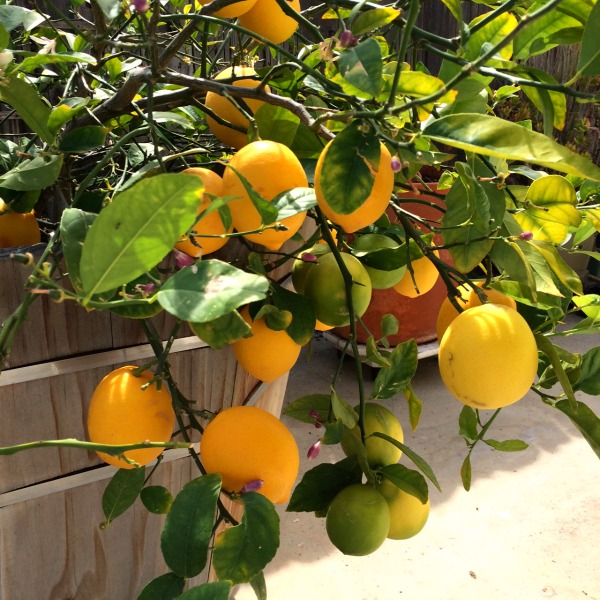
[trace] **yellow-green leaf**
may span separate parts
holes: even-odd
[[[465,58],[472,61],[479,57],[484,47],[489,45],[494,46],[502,42],[517,26],[518,22],[515,16],[509,12],[504,12],[495,18],[473,34],[471,36],[465,47]],[[513,52],[512,42],[509,42],[498,51],[498,56],[505,60],[509,60],[512,56]],[[487,17],[489,13],[477,17],[470,22],[470,27],[472,27]],[[493,65],[499,61],[490,60],[485,64]]]

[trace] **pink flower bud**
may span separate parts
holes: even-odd
[[[393,156],[391,160],[391,168],[394,173],[395,173],[399,172],[402,168],[402,164],[398,156]]]
[[[148,11],[150,7],[149,1],[145,0],[132,0],[132,6],[136,11],[140,13],[144,13]]]
[[[314,459],[319,455],[321,443],[321,439],[320,441],[315,442],[309,449],[307,453],[307,458],[312,460],[313,459]]]
[[[240,492],[241,493],[255,492],[261,489],[264,485],[264,481],[259,479],[248,482],[248,483],[245,484]]]
[[[152,283],[149,283],[141,285],[137,286],[137,287],[140,292],[141,293],[145,295],[149,295],[153,293],[154,292],[156,288],[156,284]]]
[[[314,254],[308,252],[304,252],[300,257],[301,260],[305,262],[316,263],[317,261],[317,256]]]
[[[518,237],[525,241],[529,241],[533,239],[533,233],[529,231],[521,233]]]
[[[315,428],[321,428],[322,426],[322,422],[321,422],[319,413],[315,410],[311,410],[310,412],[309,410],[309,416],[313,419]]]
[[[195,263],[196,259],[192,257],[187,254],[176,249],[173,249],[173,255],[175,260],[176,266],[180,269],[191,265]]]
[[[348,48],[354,46],[356,46],[358,42],[358,38],[352,34],[352,32],[348,30],[344,30],[340,35],[339,38],[340,45],[344,48]]]

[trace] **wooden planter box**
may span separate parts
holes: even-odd
[[[160,552],[160,533],[164,518],[148,512],[139,501],[105,530],[99,528],[104,519],[101,504],[102,494],[115,469],[104,465],[95,454],[68,448],[44,448],[0,457],[0,600],[64,599],[75,600],[135,598],[147,582],[168,570]],[[71,302],[55,303],[43,296],[31,305],[28,319],[15,340],[8,368],[0,376],[0,447],[36,440],[70,438],[86,439],[85,427],[88,404],[95,386],[106,373],[125,364],[141,364],[153,356],[139,323],[107,312],[87,312]],[[175,378],[186,397],[196,401],[198,407],[214,411],[249,400],[279,416],[288,376],[266,386],[239,368],[230,349],[213,351],[188,330],[176,341],[170,361]],[[166,450],[163,463],[148,483],[168,487],[174,496],[188,480],[200,475],[187,450]],[[0,259],[0,323],[13,311],[23,296],[23,284],[30,272],[7,258],[7,252]],[[162,314],[153,319],[158,330],[169,331],[170,316]],[[206,581],[208,569],[191,583]]]

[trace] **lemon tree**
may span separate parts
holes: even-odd
[[[14,116],[21,134],[0,139],[0,254],[29,268],[26,286],[14,292],[21,302],[0,326],[1,369],[31,305],[42,297],[75,305],[84,313],[108,310],[113,318],[137,319],[155,355],[146,364],[99,379],[88,414],[89,439],[41,440],[0,448],[1,455],[49,445],[80,448],[120,467],[101,499],[107,526],[140,498],[150,512],[166,515],[159,544],[167,570],[139,589],[139,598],[190,597],[227,598],[233,585],[250,584],[260,599],[266,597],[264,571],[282,543],[274,501],[325,518],[323,532],[341,552],[365,556],[387,540],[407,539],[423,530],[430,510],[429,487],[441,487],[427,461],[404,442],[409,427],[418,437],[423,402],[410,385],[419,361],[415,339],[392,346],[387,339],[404,325],[386,314],[379,340],[368,333],[364,349],[355,342],[374,289],[391,286],[410,300],[422,296],[441,280],[449,293],[438,318],[440,374],[452,397],[461,403],[457,441],[468,446],[460,474],[466,490],[472,485],[472,450],[482,443],[500,451],[525,450],[526,442],[491,438],[495,417],[529,393],[566,417],[600,457],[599,418],[576,394],[599,394],[599,347],[574,355],[560,347],[561,336],[599,332],[600,297],[586,288],[570,264],[570,253],[598,261],[598,252],[579,248],[600,231],[600,168],[581,138],[570,136],[566,114],[577,106],[597,108],[598,98],[581,84],[600,75],[596,40],[600,9],[596,2],[506,0],[488,8],[470,0],[444,1],[459,37],[441,37],[430,4],[411,0],[401,5],[343,2],[309,6],[272,0],[69,1],[32,9],[9,3],[0,10],[0,108]],[[263,426],[246,417],[221,430],[227,414],[208,411],[203,397],[186,398],[170,357],[175,337],[187,328],[215,352],[226,353],[251,388],[287,375],[316,330],[347,326],[357,386],[352,399],[339,394],[340,363],[326,393],[310,393],[291,402],[284,411],[320,433],[307,455],[314,459],[323,444],[338,446],[340,460],[315,465],[297,483],[298,451],[276,418],[273,437],[255,435]],[[149,469],[161,469],[164,450],[185,447],[198,474],[176,491],[148,484]],[[565,41],[578,48],[575,69],[566,76],[543,72],[534,61]],[[191,587],[189,582],[207,566],[210,557],[218,581]],[[368,394],[363,381],[361,355],[379,369]],[[150,319],[163,313],[175,322],[172,330],[161,337]],[[585,315],[570,329],[557,327],[575,310]],[[422,47],[439,59],[424,65],[413,59]],[[409,407],[406,423],[395,419],[397,398]],[[241,521],[233,516],[222,498],[244,507]],[[250,454],[267,441],[262,458]],[[426,218],[414,208],[420,204],[430,209]]]

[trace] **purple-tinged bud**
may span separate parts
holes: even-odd
[[[149,283],[145,284],[136,286],[140,293],[144,295],[148,295],[152,294],[155,290],[156,288],[156,284],[152,283]]]
[[[313,459],[314,459],[319,455],[321,443],[321,439],[320,441],[315,442],[309,449],[307,453],[307,458],[312,460]]]
[[[391,168],[394,173],[395,173],[399,172],[402,168],[402,164],[398,156],[393,156],[391,160]]]
[[[187,254],[176,249],[173,249],[173,255],[175,260],[176,266],[180,269],[191,265],[195,263],[196,259],[192,257]]]
[[[358,38],[352,34],[351,30],[345,30],[340,34],[339,39],[340,45],[344,48],[348,48],[354,46],[356,46],[358,42]]]
[[[316,263],[317,261],[317,257],[315,254],[308,252],[304,252],[300,257],[301,261],[312,263]]]
[[[529,231],[527,231],[522,233],[517,237],[520,239],[525,241],[529,241],[533,239],[533,233]]]
[[[310,412],[309,410],[309,416],[313,419],[315,428],[321,428],[322,426],[322,422],[321,422],[319,413],[315,410],[311,410]]]
[[[140,13],[144,13],[148,11],[150,7],[149,1],[145,0],[132,0],[132,6],[136,11]]]
[[[240,492],[240,493],[244,493],[255,492],[261,489],[264,485],[264,481],[259,479],[248,482],[244,485]]]

